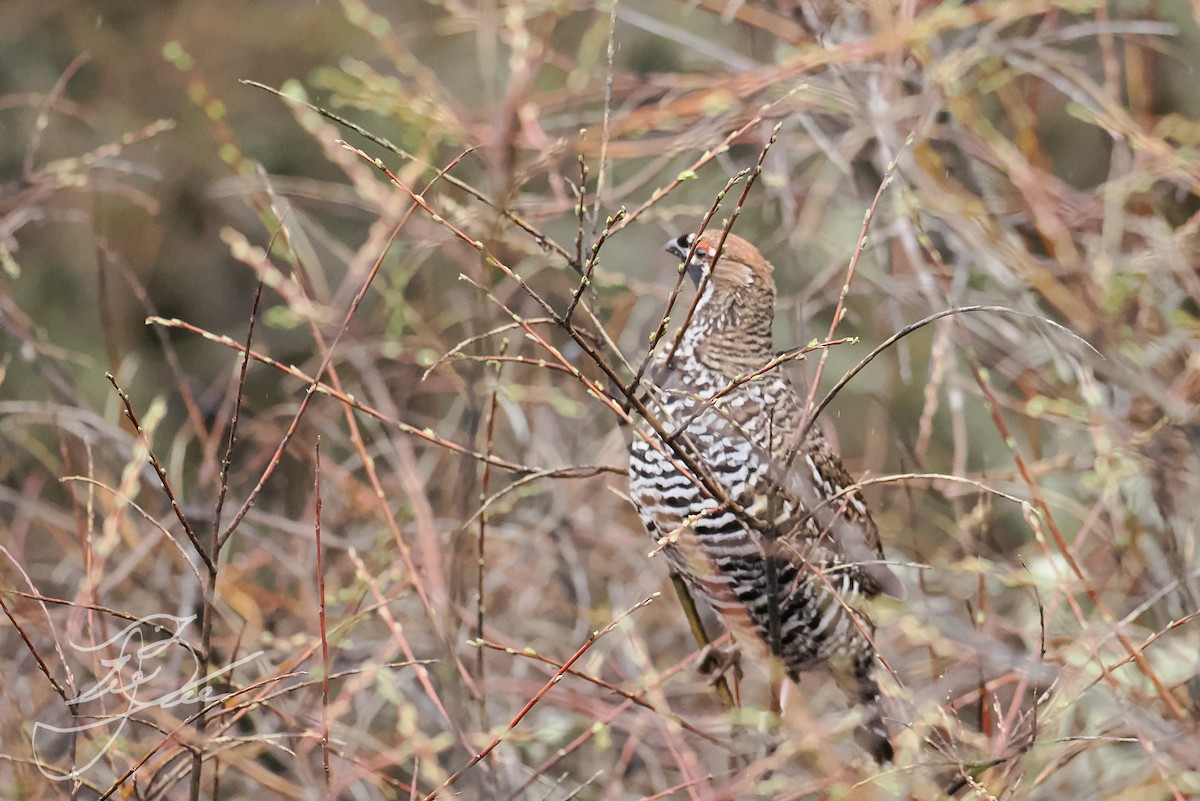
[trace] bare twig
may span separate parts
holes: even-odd
[[[448,789],[468,770],[486,757],[507,737],[542,698],[556,685],[572,666],[579,659],[598,641],[614,629],[622,620],[651,603],[659,594],[653,593],[614,619],[602,629],[593,633],[526,704],[513,718],[505,729],[465,765],[445,780],[437,789],[425,796],[425,801],[433,801],[441,791]]]

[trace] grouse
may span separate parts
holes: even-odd
[[[720,230],[671,239],[666,249],[682,260],[693,254],[684,267],[701,291],[693,316],[675,348],[668,340],[654,359],[648,417],[632,441],[629,474],[631,496],[650,535],[661,544],[672,568],[722,617],[735,636],[757,637],[782,663],[791,679],[815,667],[829,670],[843,691],[865,707],[865,721],[856,734],[857,741],[881,763],[894,756],[881,712],[869,618],[862,611],[863,602],[890,588],[895,580],[885,566],[877,526],[841,461],[817,426],[807,426],[803,399],[785,375],[770,367],[776,292],[771,266],[752,243],[729,233],[717,258]]]

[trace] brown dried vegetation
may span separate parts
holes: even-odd
[[[0,29],[0,499],[1,797],[113,797],[697,799],[836,797],[1179,798],[1200,794],[1200,554],[1200,93],[1196,4],[739,2],[377,3],[178,3],[129,12],[29,3],[6,4]],[[905,594],[874,611],[897,764],[880,769],[850,738],[855,722],[830,682],[812,677],[773,721],[767,666],[749,665],[732,714],[694,669],[695,646],[658,558],[622,492],[632,388],[653,333],[669,347],[691,301],[661,243],[712,217],[763,246],[781,293],[777,364],[827,403],[820,416],[867,492]],[[886,346],[843,386],[837,380],[907,324],[965,306]],[[210,683],[208,704],[174,697],[193,677],[233,666]]]

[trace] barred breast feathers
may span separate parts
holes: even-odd
[[[733,456],[744,463],[753,462],[757,468],[732,487],[726,470],[715,476],[730,497],[774,533],[795,558],[819,557],[836,561],[858,575],[869,598],[882,590],[897,595],[900,584],[884,564],[879,532],[858,491],[845,492],[854,482],[820,430],[814,427],[797,448],[794,438],[805,421],[802,397],[778,369],[728,389],[738,379],[765,366],[773,357],[772,340],[775,300],[773,268],[750,242],[729,233],[714,271],[711,256],[720,232],[706,232],[696,249],[701,268],[688,271],[702,290],[701,300],[675,354],[667,346],[657,355],[652,376],[659,389],[656,401],[668,431],[686,436],[702,465],[721,466]],[[669,249],[682,259],[691,243],[682,237]]]
[[[667,249],[682,259],[699,292],[693,315],[676,348],[666,347],[655,358],[649,404],[660,424],[652,432],[644,425],[631,447],[630,493],[652,538],[669,538],[663,550],[673,569],[736,628],[747,628],[780,659],[791,677],[821,664],[830,667],[837,682],[868,709],[868,718],[855,735],[880,762],[893,757],[873,675],[874,652],[868,635],[872,628],[860,602],[899,585],[884,564],[878,530],[851,478],[818,428],[812,428],[796,443],[806,422],[801,395],[778,369],[741,381],[771,362],[775,293],[771,266],[751,244],[731,233],[718,257],[719,234],[709,233],[696,240],[690,233],[672,241]]]

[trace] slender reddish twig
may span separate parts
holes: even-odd
[[[325,571],[322,538],[322,505],[321,480],[320,440],[318,436],[314,449],[314,529],[318,600],[318,619],[322,664],[321,700],[322,699],[320,740],[322,752],[322,761],[326,795],[330,795],[332,780],[330,761],[329,736],[329,694],[331,665],[327,629]]]
[[[450,788],[464,773],[482,760],[496,748],[516,727],[533,708],[562,678],[576,661],[582,657],[596,642],[614,629],[622,620],[646,606],[660,595],[656,592],[647,597],[614,619],[601,630],[593,632],[579,648],[554,674],[511,720],[506,728],[466,764],[449,777],[437,788],[426,796],[424,801],[433,801],[441,791]]]
[[[736,204],[722,229],[716,245],[710,270],[703,277],[682,324],[677,332],[667,355],[667,361],[670,362],[679,347],[703,296],[705,287],[723,253],[723,247],[744,206],[747,196],[761,174],[766,157],[776,142],[783,123],[779,122],[774,126],[768,140],[760,151],[754,167],[750,170]],[[700,230],[683,264],[686,265],[693,256],[703,230]],[[832,330],[826,339],[833,339]]]
[[[971,370],[989,408],[993,422],[1003,439],[1023,480],[1030,492],[1032,505],[1037,509],[1045,523],[1058,550],[1075,576],[1080,581],[1082,589],[1107,621],[1114,619],[1111,611],[1087,578],[1067,543],[1052,514],[1039,484],[1035,481],[1004,420],[988,381],[975,361],[970,361]],[[1187,714],[1171,692],[1167,690],[1143,654],[1118,627],[1114,626],[1114,635],[1141,672],[1150,680],[1167,710],[1178,720],[1186,720]],[[1144,747],[1153,748],[1151,743],[1145,742]],[[1076,615],[1082,615],[1082,611],[1076,607]],[[1073,598],[1068,595],[1069,602],[1075,605]],[[1112,682],[1116,685],[1109,672],[1105,671]]]
[[[701,243],[697,236],[692,243],[687,254],[680,264],[675,282],[670,292],[658,325],[651,334],[648,346],[642,358],[637,371],[628,386],[628,394],[636,394],[646,370],[653,359],[654,351],[661,339],[667,332],[671,313],[684,284],[686,274],[686,266]],[[709,223],[719,209],[723,200],[736,183],[748,174],[748,170],[742,170],[727,180],[725,186],[717,193],[701,221],[699,229],[701,233],[706,230]],[[701,294],[709,276],[703,276],[701,285],[697,287],[697,296]]]
[[[577,306],[585,292],[591,284],[593,272],[598,260],[599,252],[612,231],[614,224],[624,218],[626,211],[623,206],[613,215],[607,218],[605,225],[598,238],[590,247],[581,279],[563,316],[565,324],[569,326]]]
[[[662,712],[644,698],[650,688],[643,689],[640,693],[632,693],[598,677],[575,669],[568,669],[567,674],[591,683],[625,699],[642,708],[661,714],[687,731],[727,751],[735,752],[733,745],[703,730],[672,712]],[[482,649],[489,649],[516,657],[533,660],[558,669],[562,669],[563,663],[527,648],[517,648],[477,637],[471,644]],[[686,661],[667,671],[665,675],[670,675],[686,665]]]
[[[868,234],[884,192],[893,180],[898,162],[898,153],[888,164],[875,194],[864,216],[854,251],[848,264],[846,274],[825,340],[832,340],[845,313],[845,305],[859,260],[866,248]],[[828,351],[823,351],[810,384],[804,408],[808,419],[793,447],[800,448],[816,414],[814,403],[823,370],[828,357]],[[914,136],[910,135],[901,150],[901,155],[911,144]]]
[[[428,428],[420,428],[391,417],[321,381],[293,365],[285,364],[258,352],[249,351],[250,358],[261,363],[275,368],[313,386],[315,392],[326,394],[345,404],[403,432],[455,453],[483,461],[522,474],[537,472],[541,469],[496,457],[490,457],[440,436]],[[242,344],[223,335],[217,335],[180,320],[155,317],[147,319],[154,324],[187,330],[217,344],[241,351],[245,350]]]
[[[129,397],[120,386],[111,373],[106,373],[105,377],[115,389],[122,404],[125,416],[131,423],[147,451],[147,458],[153,468],[177,518],[192,545],[210,573],[215,572],[215,566],[206,550],[201,544],[176,497],[165,470],[160,463],[146,433],[143,429]]]
[[[226,704],[229,699],[255,691],[260,688],[295,676],[304,675],[303,670],[266,678],[213,701],[182,721],[162,738],[123,774],[104,792],[98,797],[97,801],[104,801],[111,796],[119,789],[159,751],[170,743],[177,743],[179,734],[195,722],[199,716]]]
[[[485,510],[478,515],[476,546],[476,639],[483,639],[485,624],[486,539],[488,516]],[[502,363],[496,362],[494,384],[491,390],[484,430],[484,442],[483,453],[490,455],[493,447],[496,415],[499,397]],[[480,718],[484,730],[491,729],[490,719],[487,708],[487,690],[485,676],[486,663],[482,649],[477,651],[476,668],[476,678],[478,690]],[[479,500],[481,508],[485,506],[489,490],[491,475],[491,464],[482,461]],[[501,342],[500,355],[504,355],[508,347],[508,339]]]

